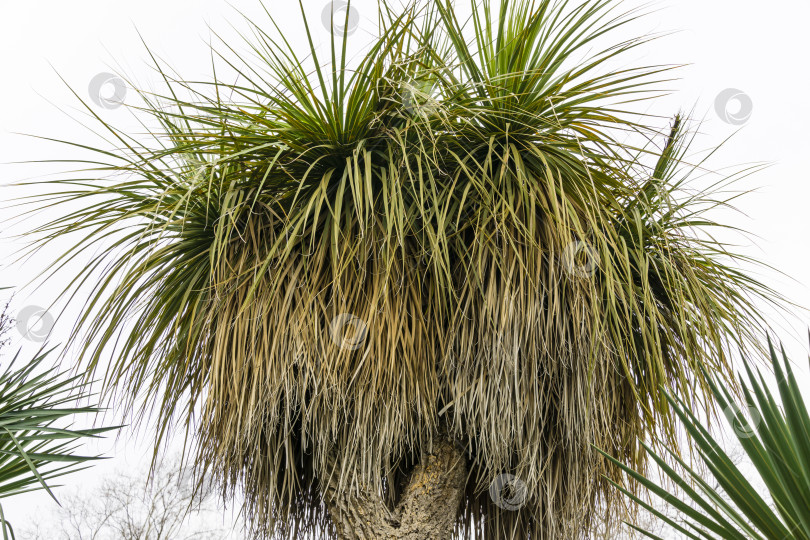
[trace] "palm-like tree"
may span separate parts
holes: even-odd
[[[741,262],[704,231],[715,224],[702,212],[724,201],[685,190],[685,131],[680,117],[663,137],[630,114],[631,102],[651,98],[669,68],[609,68],[646,39],[625,40],[587,56],[638,14],[614,12],[609,1],[565,2],[519,0],[474,6],[471,24],[461,24],[450,1],[437,0],[424,10],[380,7],[379,36],[358,62],[348,65],[348,33],[334,32],[325,63],[305,20],[310,49],[303,58],[275,28],[254,27],[251,60],[222,55],[240,82],[196,84],[174,79],[156,62],[170,90],[159,96],[143,92],[145,110],[162,123],[151,146],[105,123],[120,149],[99,149],[83,173],[50,184],[49,211],[67,202],[71,211],[34,231],[44,243],[74,239],[57,264],[93,249],[93,261],[68,290],[90,282],[91,294],[73,339],[82,338],[93,370],[112,357],[106,380],[134,403],[142,395],[159,416],[158,444],[171,427],[184,422],[195,440],[198,472],[218,478],[226,490],[243,489],[248,514],[258,533],[292,538],[314,533],[337,538],[449,538],[453,527],[461,538],[563,538],[586,531],[597,507],[619,508],[604,475],[620,478],[591,447],[592,443],[637,468],[645,465],[637,440],[650,432],[671,439],[674,414],[659,387],[664,383],[689,400],[711,396],[700,367],[726,374],[729,348],[751,348],[762,325],[751,298],[774,294],[736,268]],[[643,137],[660,146],[628,143]]]

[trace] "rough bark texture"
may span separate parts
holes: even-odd
[[[455,522],[464,491],[467,473],[466,461],[462,451],[450,440],[444,437],[434,441],[432,453],[425,455],[421,463],[415,467],[395,509],[389,509],[378,493],[369,491],[360,493],[345,494],[327,486],[325,497],[338,537],[342,540],[375,540],[380,539],[403,540],[451,540]]]

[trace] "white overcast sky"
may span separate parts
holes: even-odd
[[[746,216],[733,214],[727,219],[757,235],[756,245],[744,245],[742,250],[767,262],[794,280],[770,274],[763,277],[795,302],[810,307],[807,236],[810,231],[810,171],[806,164],[810,139],[810,70],[806,67],[810,45],[810,3],[802,0],[775,0],[765,3],[748,0],[668,0],[651,5],[654,12],[636,28],[673,34],[647,45],[635,61],[647,64],[687,64],[678,73],[680,79],[669,84],[672,93],[650,106],[650,111],[664,115],[684,109],[703,121],[695,149],[709,149],[735,134],[711,163],[713,169],[763,161],[772,165],[745,182],[745,187],[759,189],[737,203]],[[86,114],[61,78],[85,101],[91,79],[100,72],[121,71],[137,81],[154,81],[142,41],[187,79],[205,79],[210,75],[209,27],[237,46],[242,46],[231,25],[245,28],[237,10],[260,22],[266,19],[258,0],[142,0],[129,2],[33,0],[15,2],[0,0],[0,164],[0,184],[42,175],[60,168],[12,164],[8,162],[72,157],[68,149],[17,134],[22,133],[93,143],[99,142],[77,119],[87,121]],[[108,441],[92,448],[113,458],[92,470],[66,479],[66,483],[91,490],[99,475],[117,468],[145,467],[150,434],[125,429],[118,441]],[[15,264],[9,255],[18,245],[8,240],[8,230],[0,232],[0,286],[23,287],[48,261],[47,253]],[[715,98],[730,87],[745,93],[753,107],[751,116],[741,127],[724,122],[715,111]],[[7,515],[18,524],[45,516],[55,508],[45,493],[36,493],[3,502]],[[48,306],[71,276],[62,275],[44,285],[18,289],[12,306],[18,313],[28,306]],[[296,0],[265,0],[291,42],[305,46]],[[810,320],[805,312],[791,322],[782,336],[806,375],[806,327]],[[375,28],[376,0],[359,0],[353,3],[360,17],[360,26],[350,39],[366,43]],[[322,39],[328,35],[320,22],[325,0],[303,0],[307,11]],[[124,109],[97,108],[93,110],[106,121],[126,125],[132,123]],[[57,322],[50,339],[54,344],[63,341],[69,328],[70,315]],[[17,338],[14,344],[32,352],[36,345]],[[8,199],[15,191],[3,189],[0,198]],[[627,1],[628,8],[643,2]],[[31,223],[43,222],[39,215]]]

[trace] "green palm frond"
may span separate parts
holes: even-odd
[[[200,86],[165,75],[166,95],[143,94],[144,110],[161,123],[149,148],[105,122],[118,150],[100,149],[76,175],[47,183],[50,194],[32,199],[53,215],[65,204],[72,210],[33,231],[39,246],[69,241],[51,271],[87,254],[91,261],[64,292],[90,291],[74,335],[93,371],[108,365],[104,381],[132,407],[146,395],[144,414],[157,410],[160,442],[173,427],[185,424],[196,442],[195,464],[223,482],[225,490],[245,489],[247,513],[259,532],[285,537],[332,530],[319,490],[333,471],[342,493],[372,485],[393,506],[408,472],[439,430],[447,430],[465,446],[471,473],[457,529],[462,538],[572,538],[587,528],[599,504],[619,504],[602,472],[619,481],[591,443],[640,468],[646,459],[636,441],[651,432],[673,440],[675,416],[661,385],[688,400],[711,399],[710,385],[700,368],[728,374],[729,350],[755,348],[765,324],[752,302],[778,296],[739,269],[742,262],[706,233],[714,224],[704,212],[725,201],[683,189],[695,169],[684,159],[688,141],[681,118],[663,136],[633,115],[634,102],[655,97],[669,67],[613,70],[609,67],[646,39],[621,42],[588,58],[591,45],[612,36],[638,14],[614,12],[609,1],[566,2],[515,0],[496,10],[485,1],[468,25],[460,23],[451,2],[435,1],[426,10],[381,8],[379,38],[349,67],[346,35],[333,34],[327,60],[322,59],[305,21],[310,50],[296,52],[273,24],[252,27],[250,62],[229,49],[221,57],[240,76],[238,85],[216,80]],[[513,474],[526,484],[527,501],[519,511],[505,511],[489,498],[486,487],[501,473]],[[626,142],[635,137],[662,141],[662,150]],[[347,320],[358,335],[336,334]]]
[[[101,458],[77,455],[78,443],[81,439],[98,437],[104,433],[118,428],[75,429],[70,422],[78,415],[91,415],[102,411],[96,407],[75,405],[91,396],[82,375],[70,375],[55,368],[41,369],[48,353],[42,352],[23,367],[15,367],[19,360],[19,352],[6,366],[0,377],[0,499],[43,488],[55,499],[52,480],[84,468],[83,464]],[[0,505],[0,518],[4,539],[14,536],[13,530]]]
[[[746,362],[748,381],[741,379],[747,407],[743,407],[737,402],[735,391],[720,379],[707,375],[713,394],[767,492],[768,499],[752,482],[750,473],[742,471],[684,401],[672,395],[667,396],[695,445],[696,452],[707,468],[703,476],[691,468],[671,449],[664,458],[650,448],[645,448],[661,468],[666,478],[682,489],[679,493],[672,492],[618,461],[612,460],[631,477],[676,510],[679,519],[671,517],[641,501],[637,496],[620,487],[632,500],[645,506],[656,516],[690,539],[761,540],[810,539],[810,413],[784,349],[780,359],[769,340],[770,354],[779,395],[773,395],[759,369]],[[649,537],[658,538],[651,533],[631,524],[635,529]],[[674,458],[680,469],[667,465],[667,458]]]

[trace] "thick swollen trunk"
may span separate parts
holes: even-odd
[[[434,442],[433,452],[425,456],[420,464],[416,466],[410,476],[408,484],[394,510],[389,509],[377,493],[371,492],[348,494],[340,493],[335,489],[327,487],[325,497],[338,537],[342,540],[375,540],[379,539],[394,540],[451,540],[466,482],[467,469],[464,455],[450,439],[442,438]]]

